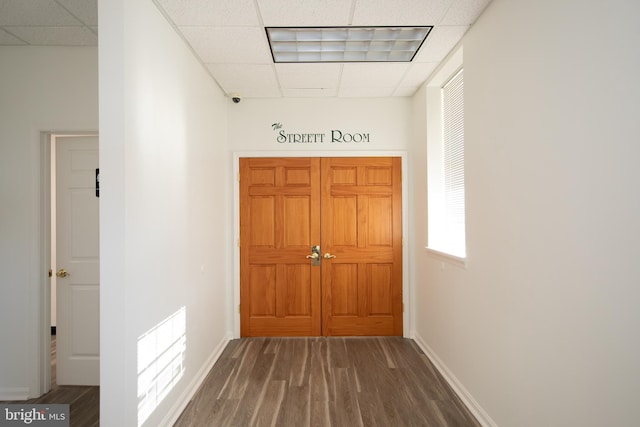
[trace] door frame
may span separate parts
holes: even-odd
[[[40,286],[38,298],[39,302],[38,311],[38,327],[39,331],[37,344],[39,380],[37,392],[42,395],[49,391],[51,387],[51,284],[49,272],[55,266],[51,266],[52,229],[51,225],[52,213],[52,194],[51,190],[53,169],[51,164],[52,162],[56,137],[68,137],[99,136],[98,131],[40,131],[40,176],[39,183],[40,187],[39,240],[39,279]]]
[[[234,338],[240,338],[240,208],[240,164],[240,158],[291,157],[309,158],[336,157],[401,157],[402,183],[402,247],[403,255],[402,259],[403,281],[402,285],[403,319],[403,337],[412,337],[414,326],[411,304],[413,291],[409,280],[408,247],[410,247],[410,237],[408,231],[408,179],[409,175],[408,166],[408,151],[404,150],[378,151],[356,151],[352,150],[338,151],[300,151],[284,150],[282,151],[241,151],[233,152],[233,174],[234,178],[233,195],[233,260],[232,333]]]

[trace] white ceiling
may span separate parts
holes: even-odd
[[[380,97],[412,95],[456,44],[485,8],[491,0],[153,0],[183,36],[226,94],[237,93],[244,98],[273,97]],[[426,26],[435,26],[411,63],[364,63],[274,64],[269,50],[264,26],[345,26],[361,26]],[[97,45],[98,33],[97,0],[0,0],[0,45],[45,45],[76,46]]]

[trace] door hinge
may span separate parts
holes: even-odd
[[[405,310],[405,306],[403,302],[402,304],[402,311],[404,314]]]
[[[241,306],[239,303],[238,308],[238,313],[241,313]]]
[[[52,271],[52,269],[49,269],[48,273],[48,277],[52,278],[51,277],[53,276]]]

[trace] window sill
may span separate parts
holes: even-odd
[[[460,257],[450,254],[443,252],[427,247],[425,247],[426,252],[430,254],[433,257],[440,260],[459,267],[466,269],[467,265],[467,258]]]

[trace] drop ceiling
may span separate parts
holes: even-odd
[[[182,36],[225,93],[238,93],[244,98],[310,97],[384,97],[413,95],[474,22],[491,0],[154,0],[157,6]],[[412,62],[336,63],[274,63],[269,47],[265,27],[295,27],[362,26],[434,26]],[[0,45],[95,46],[98,41],[98,23],[97,0],[0,0]]]

